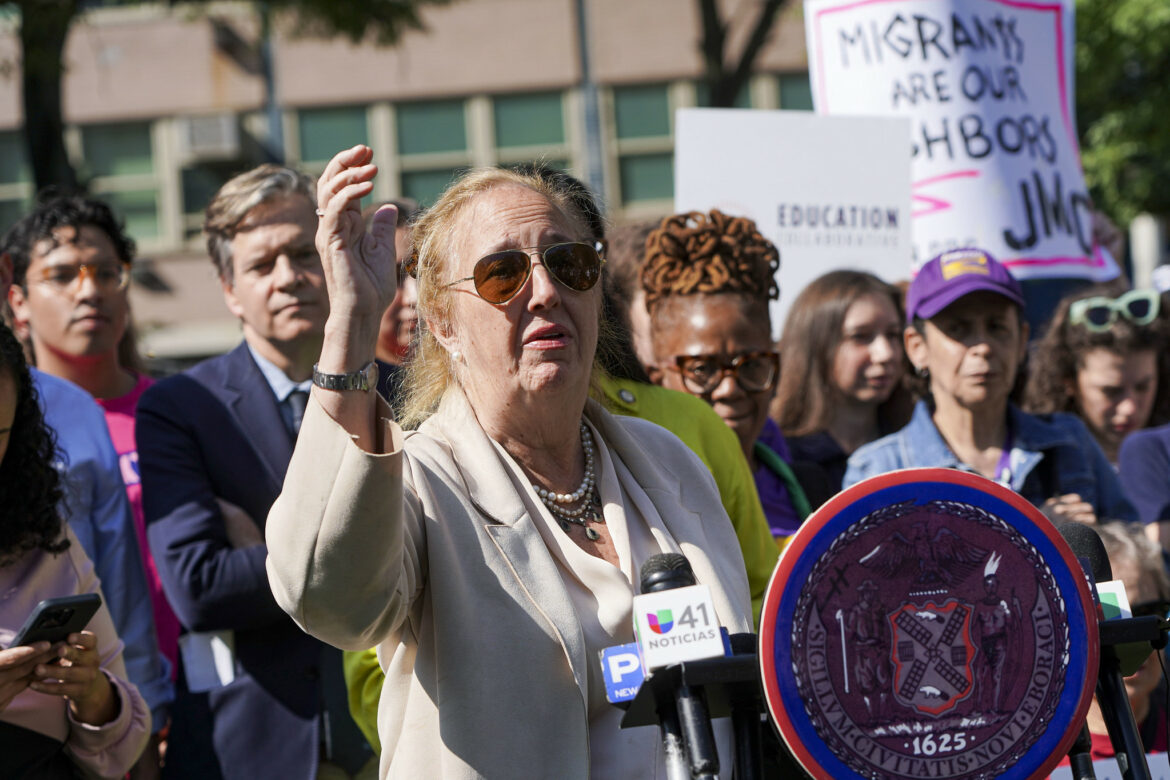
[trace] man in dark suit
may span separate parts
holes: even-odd
[[[138,445],[148,537],[166,594],[181,622],[179,681],[164,775],[171,777],[226,778],[315,778],[339,770],[351,776],[372,756],[347,715],[340,652],[302,633],[275,603],[266,577],[263,527],[270,506],[280,492],[320,350],[329,307],[320,260],[313,242],[317,224],[312,181],[291,169],[265,164],[227,182],[208,206],[204,228],[228,308],[241,322],[244,342],[232,351],[157,383],[141,397],[137,414]]]

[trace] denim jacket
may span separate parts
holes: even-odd
[[[1053,496],[1074,493],[1093,506],[1099,519],[1137,520],[1136,513],[1124,496],[1117,475],[1083,423],[1073,415],[1060,413],[1044,415],[1027,414],[1010,404],[1009,412],[1013,437],[1009,460],[1011,488],[1037,507]],[[974,472],[972,468],[959,460],[949,448],[934,424],[927,403],[919,400],[909,423],[900,430],[861,447],[850,457],[844,481],[846,487],[869,477],[898,469],[928,467],[949,467]]]

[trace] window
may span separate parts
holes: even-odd
[[[447,100],[422,103],[400,105],[397,110],[398,151],[400,155],[410,155],[465,151],[467,147],[467,135],[463,100]]]
[[[93,177],[105,177],[131,175],[151,175],[153,171],[152,144],[149,123],[125,123],[85,127],[82,131],[83,153],[87,172]]]
[[[619,197],[623,206],[648,202],[669,202],[673,197],[673,161],[672,110],[676,103],[667,85],[614,87],[612,105],[617,155],[615,167],[618,181],[612,188]]]
[[[732,107],[737,108],[752,108],[750,82],[745,82],[737,94]],[[710,107],[711,103],[710,92],[708,85],[704,82],[698,82],[696,85],[696,104],[700,107]]]
[[[641,201],[673,199],[673,152],[668,153],[622,156],[619,161],[619,172],[621,183],[621,196],[623,203],[633,203]]]
[[[423,207],[432,205],[454,180],[466,170],[466,168],[450,168],[444,169],[409,171],[403,172],[401,177],[402,189],[402,194],[417,201]]]
[[[159,206],[159,182],[156,172],[152,127],[149,121],[86,126],[81,128],[81,145],[83,152],[81,174],[92,178],[91,188],[94,195],[107,201],[115,211],[125,220],[127,232],[138,241],[149,241],[161,238]]]
[[[494,96],[491,100],[491,111],[494,147],[487,150],[487,162],[513,167],[521,165],[539,163],[552,168],[569,171],[572,154],[566,129],[564,95],[558,91]]]
[[[235,160],[229,161],[210,161],[194,162],[181,169],[180,178],[183,218],[183,239],[188,240],[199,239],[201,235],[205,209],[221,186],[242,170],[242,166],[251,163]]]
[[[416,103],[400,104],[395,107],[395,124],[400,171],[400,193],[416,200],[424,207],[431,205],[456,176],[471,165],[465,104],[464,100],[443,100]]]
[[[500,148],[559,145],[565,142],[565,126],[561,94],[555,93],[545,93],[503,96],[496,97],[493,102],[495,139],[496,146]]]
[[[305,109],[298,111],[298,120],[300,160],[305,163],[320,163],[323,167],[338,151],[359,144],[369,144],[365,107],[358,106]]]
[[[788,74],[780,75],[778,84],[779,88],[779,96],[780,108],[788,110],[813,110],[813,101],[808,72],[804,73]]]
[[[32,178],[26,155],[23,135],[19,130],[0,131],[0,234],[7,231],[24,213],[30,203],[32,194]]]

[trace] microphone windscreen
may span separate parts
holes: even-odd
[[[1054,526],[1069,545],[1073,552],[1078,558],[1087,559],[1090,563],[1092,576],[1096,582],[1106,582],[1113,579],[1110,563],[1106,551],[1099,535],[1087,525],[1073,521],[1057,521]]]
[[[641,590],[643,594],[696,585],[696,580],[691,565],[685,556],[679,553],[662,553],[651,556],[643,564],[640,571]]]

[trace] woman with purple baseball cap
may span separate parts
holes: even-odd
[[[1028,327],[1023,318],[1024,299],[1021,288],[1008,269],[982,249],[951,250],[925,263],[906,293],[905,351],[919,376],[921,397],[908,424],[901,430],[858,449],[850,458],[844,485],[891,470],[919,467],[953,467],[980,474],[1015,490],[1050,516],[1091,523],[1103,518],[1134,520],[1134,511],[1123,496],[1116,474],[1081,420],[1068,414],[1029,415],[1010,402],[1027,350]]]

